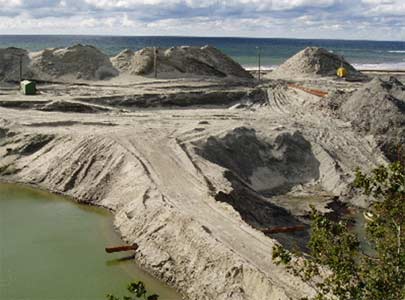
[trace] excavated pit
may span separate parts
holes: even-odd
[[[271,138],[262,136],[253,129],[244,127],[234,129],[221,137],[209,137],[204,144],[197,145],[196,152],[206,159],[226,169],[223,174],[231,184],[233,189],[230,193],[218,192],[215,197],[217,201],[228,203],[239,212],[243,220],[254,228],[263,229],[279,226],[290,226],[301,225],[305,223],[285,209],[272,203],[269,199],[274,196],[284,195],[290,192],[295,186],[313,183],[319,179],[320,174],[319,170],[320,164],[312,152],[311,145],[298,131],[292,132],[283,132]],[[288,248],[299,247],[305,250],[309,236],[308,231],[291,233],[271,235]]]
[[[259,194],[265,196],[270,196],[284,194],[290,191],[296,185],[309,183],[315,181],[319,178],[319,162],[314,155],[311,149],[311,144],[304,138],[300,132],[296,131],[292,133],[288,132],[283,132],[272,138],[258,136],[255,130],[245,127],[241,127],[233,130],[222,137],[211,137],[207,139],[206,143],[197,150],[202,157],[229,170],[234,177],[245,183],[253,190]]]

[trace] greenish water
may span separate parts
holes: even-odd
[[[107,254],[103,249],[107,246],[122,244],[112,228],[112,216],[106,210],[77,204],[65,198],[41,191],[15,185],[0,184],[0,300],[97,300],[105,299],[105,294],[125,295],[127,283],[132,280],[143,280],[150,292],[159,294],[161,300],[172,300],[180,298],[174,291],[153,278],[135,266],[132,261],[119,259],[132,254],[128,253]]]

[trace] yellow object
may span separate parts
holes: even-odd
[[[344,67],[340,67],[337,71],[337,76],[341,78],[343,78],[347,76],[347,71]]]

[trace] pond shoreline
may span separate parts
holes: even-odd
[[[120,237],[112,225],[113,216],[109,211],[99,207],[86,205],[59,194],[52,193],[44,189],[39,189],[32,185],[11,182],[2,180],[0,184],[2,195],[0,204],[5,214],[2,221],[12,226],[5,226],[2,231],[2,238],[7,247],[2,250],[1,262],[3,267],[1,282],[4,288],[3,293],[9,297],[24,297],[28,292],[31,299],[40,299],[48,297],[60,299],[68,299],[79,296],[86,299],[93,299],[98,294],[97,299],[102,299],[106,294],[111,292],[117,295],[125,294],[125,287],[130,281],[141,280],[145,282],[151,292],[161,294],[167,299],[179,300],[180,296],[176,296],[170,289],[147,274],[126,257],[125,261],[121,254],[107,254],[104,250],[104,246],[117,244]],[[17,288],[22,279],[17,281],[11,279],[23,277],[19,272],[25,273],[26,268],[38,273],[27,288]],[[79,274],[74,273],[76,268],[81,268]],[[27,215],[23,212],[24,208],[31,212]],[[30,246],[30,251],[21,250],[28,247],[28,242]],[[50,288],[57,285],[60,290]],[[51,281],[58,278],[54,285]],[[53,227],[46,227],[51,223]],[[29,237],[24,235],[29,232]],[[63,255],[63,260],[58,259]],[[13,247],[16,243],[19,247]],[[13,234],[14,230],[18,235]]]
[[[8,184],[13,185],[20,186],[24,188],[29,188],[52,194],[66,198],[69,201],[71,201],[77,204],[85,205],[89,207],[93,207],[103,209],[110,213],[113,220],[115,219],[116,210],[115,210],[110,207],[87,201],[83,201],[69,194],[55,189],[55,190],[33,183],[27,182],[22,181],[24,180],[16,180],[8,178],[0,177],[0,184]],[[118,228],[114,225],[114,221],[111,229],[119,236],[123,244],[128,244],[123,238]],[[134,267],[142,268],[142,266],[137,263],[136,258],[136,254],[134,254],[133,261]],[[152,273],[148,273],[152,276],[157,280],[160,279]],[[176,290],[177,293],[181,293],[182,291]],[[183,295],[181,299],[186,299]]]
[[[58,190],[53,190],[34,183],[26,182],[25,182],[21,180],[15,180],[7,178],[1,177],[0,178],[0,184],[9,184],[14,185],[31,188],[34,189],[64,197],[65,198],[75,203],[80,204],[86,205],[92,207],[100,208],[104,209],[109,212],[112,213],[112,218],[114,215],[115,211],[111,208],[107,206],[99,205],[100,204],[85,201],[81,201],[81,200],[72,196],[67,193],[62,192]]]

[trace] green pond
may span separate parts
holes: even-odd
[[[143,280],[149,292],[160,294],[160,300],[177,300],[181,298],[174,291],[138,268],[131,260],[124,259],[134,253],[128,252],[112,254],[105,253],[104,247],[122,245],[121,241],[113,229],[111,214],[105,210],[78,204],[63,197],[33,189],[16,185],[0,184],[0,300],[99,300],[106,299],[105,295],[109,293],[119,296],[126,295],[126,286],[130,281]]]

